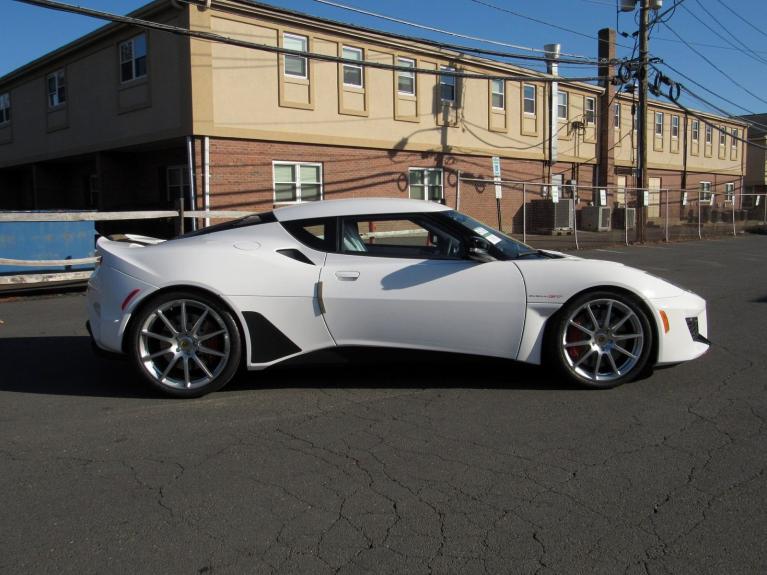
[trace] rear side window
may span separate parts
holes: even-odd
[[[280,222],[286,230],[297,240],[303,244],[313,249],[324,252],[330,252],[335,251],[335,236],[336,218],[317,218],[315,219]]]

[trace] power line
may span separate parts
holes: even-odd
[[[734,36],[716,20],[716,18],[697,0],[696,1],[701,9],[713,20],[719,24],[728,34],[733,37],[740,47],[725,37],[710,26],[693,12],[686,6],[684,7],[687,12],[701,24],[718,37],[734,48],[758,62],[762,64],[767,64],[767,60],[756,55],[755,51],[750,48]]]
[[[14,1],[40,7],[87,16],[109,21],[122,23],[146,29],[151,29],[192,38],[285,55],[304,57],[308,59],[380,69],[413,73],[426,75],[488,80],[498,80],[547,83],[554,82],[585,82],[609,79],[601,76],[577,77],[573,78],[545,75],[499,75],[464,72],[453,70],[416,68],[386,64],[378,62],[356,60],[305,51],[290,49],[245,41],[211,32],[196,31],[176,26],[150,21],[128,16],[123,16],[50,0],[16,0]]]
[[[748,89],[728,74],[698,50],[693,47],[672,28],[666,23],[666,28],[670,31],[691,50],[695,53],[721,74],[731,81],[734,84],[753,97],[766,104],[767,104],[767,101]]]
[[[665,66],[680,76],[684,78],[699,88],[716,97],[750,114],[756,114],[756,112],[744,107],[704,86],[689,76],[664,61],[658,63]]]
[[[556,24],[520,13],[482,0],[468,0],[474,3],[527,20],[546,26],[573,34],[586,38],[594,40],[598,40],[598,37]],[[619,44],[615,45],[628,49],[630,46]]]
[[[314,0],[315,2],[358,13],[409,26],[455,37],[511,48],[540,53],[545,53],[545,49],[534,48],[463,34],[421,24],[398,18],[387,16],[382,14],[327,0]],[[577,54],[567,53],[562,53],[563,56],[567,56],[590,64],[598,64],[600,60]]]
[[[718,2],[739,19],[745,23],[756,31],[762,35],[767,37],[767,33],[766,33],[747,19],[742,16],[721,0],[717,0]]]

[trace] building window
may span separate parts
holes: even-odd
[[[586,125],[594,125],[596,122],[596,99],[592,97],[585,97],[585,112],[584,117]]]
[[[711,191],[711,182],[700,182],[699,187],[700,185],[699,198],[701,203],[711,203],[713,197]]]
[[[731,182],[729,183],[725,183],[724,196],[724,200],[727,202],[734,202],[734,192],[735,184]]]
[[[738,141],[739,135],[739,131],[736,127],[732,129],[731,147],[736,150]]]
[[[4,93],[0,95],[0,124],[4,124],[10,122],[11,116],[11,112],[10,93]]]
[[[186,165],[168,166],[166,173],[166,186],[167,200],[170,202],[180,199],[186,200],[190,195],[190,187],[189,170]],[[185,204],[185,209],[189,209],[192,207]]]
[[[127,82],[147,76],[147,42],[145,34],[141,34],[119,44],[120,62],[120,72],[121,82]]]
[[[726,127],[722,126],[720,126],[719,128],[718,126],[719,134],[719,143],[720,147],[722,147],[726,146]]]
[[[284,54],[284,72],[285,76],[301,78],[307,78],[307,58],[303,56]],[[285,33],[283,35],[283,47],[287,49],[303,52],[308,52],[308,37]]]
[[[615,128],[619,129],[621,125],[621,105],[620,103],[616,103],[615,105],[614,103],[614,128]]]
[[[66,81],[64,69],[62,69],[47,75],[48,108],[53,108],[61,105],[66,102]]]
[[[416,92],[415,73],[410,71],[398,71],[398,92],[401,94],[414,96]],[[415,60],[404,58],[398,58],[397,63],[399,67],[415,68]]]
[[[443,197],[443,180],[442,169],[409,168],[409,198],[414,199],[441,201]]]
[[[361,88],[363,87],[363,73],[361,65],[344,63],[343,66],[343,85]],[[342,56],[344,59],[357,61],[361,62],[363,59],[363,53],[362,49],[355,48],[344,46],[342,49]]]
[[[496,109],[505,109],[505,81],[498,79],[491,80],[492,107]],[[525,112],[527,112],[527,90],[528,86],[525,86]],[[534,101],[533,103],[533,109],[532,113],[535,113],[534,106]],[[533,89],[534,94],[534,86]]]
[[[692,140],[696,142],[698,142],[699,138],[699,122],[696,118],[692,122],[692,129],[691,127],[692,135]]]
[[[662,137],[664,129],[664,114],[660,112],[655,112],[655,135]]]
[[[455,102],[455,97],[456,80],[455,76],[449,75],[440,75],[439,79],[440,87],[440,98],[442,101]],[[440,71],[452,72],[456,71],[453,67],[440,66]]]
[[[322,186],[322,166],[318,163],[302,163],[275,161],[273,165],[274,179],[274,203],[292,203],[321,200],[323,195]]]
[[[558,94],[557,111],[557,115],[558,119],[564,120],[568,120],[569,116],[569,96],[567,92],[559,91]]]
[[[537,89],[535,85],[527,84],[523,84],[523,110],[525,114],[534,115],[537,113]]]
[[[705,138],[705,142],[708,146],[712,144],[712,138],[713,128],[710,124],[706,124]]]
[[[679,116],[673,115],[672,115],[671,120],[671,136],[672,138],[677,139],[679,135]]]

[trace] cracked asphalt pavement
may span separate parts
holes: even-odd
[[[708,300],[711,350],[702,358],[611,391],[580,390],[553,380],[541,369],[508,362],[415,353],[362,353],[313,366],[293,366],[240,376],[224,390],[200,400],[161,399],[140,382],[128,363],[93,357],[84,327],[84,298],[81,293],[0,301],[0,573],[382,573],[650,573],[767,573],[766,392],[767,236],[748,236],[734,239],[588,251],[581,254],[636,265],[697,292]]]

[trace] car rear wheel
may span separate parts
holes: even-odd
[[[152,299],[137,312],[131,335],[131,349],[134,362],[140,373],[155,387],[167,394],[178,397],[197,397],[222,388],[235,374],[239,366],[241,354],[241,340],[237,326],[230,312],[214,299],[198,293],[178,291],[165,293]]]
[[[646,370],[652,354],[653,334],[652,326],[643,307],[632,297],[614,291],[602,291],[584,294],[567,303],[555,318],[555,323],[549,332],[548,351],[554,367],[572,381],[589,387],[610,388],[634,380]]]

